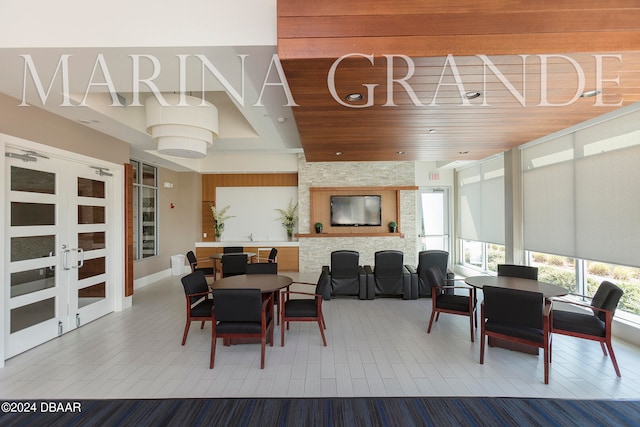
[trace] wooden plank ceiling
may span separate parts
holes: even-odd
[[[468,160],[481,159],[633,103],[640,101],[640,2],[636,0],[479,1],[467,0],[326,0],[322,2],[305,2],[297,0],[278,0],[278,53],[295,102],[294,114],[307,161]],[[344,98],[353,92],[363,95],[363,100],[349,103]],[[603,94],[593,97],[579,97],[583,92],[600,89]],[[480,92],[479,98],[467,99],[466,92]]]

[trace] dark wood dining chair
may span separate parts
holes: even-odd
[[[549,384],[549,366],[551,359],[551,319],[552,305],[551,301],[546,301],[542,293],[488,286],[483,287],[484,300],[481,306],[481,333],[480,364],[484,364],[485,342],[485,337],[499,339],[542,348],[544,355],[544,383]]]
[[[611,338],[612,319],[619,301],[623,294],[622,289],[608,281],[603,281],[599,286],[589,305],[575,301],[564,299],[556,299],[562,302],[585,309],[583,312],[578,312],[559,310],[553,310],[553,323],[552,332],[560,334],[600,342],[601,348],[606,358],[608,349],[617,377],[621,377],[621,375],[612,345]]]
[[[193,251],[188,251],[186,255],[188,261],[191,269],[192,273],[196,271],[202,271],[205,275],[205,277],[211,277],[215,279],[216,272],[214,260],[210,258],[206,259],[197,259]]]
[[[433,266],[427,269],[426,276],[428,283],[432,293],[432,311],[427,332],[430,333],[434,320],[438,321],[440,313],[445,313],[469,316],[471,342],[474,342],[474,321],[477,327],[476,310],[476,301],[474,288],[467,286],[454,286],[456,279],[445,279],[442,274],[441,269],[437,266]],[[456,294],[456,290],[466,295]],[[457,281],[463,281],[461,278]]]
[[[280,322],[281,330],[281,346],[284,346],[285,328],[289,330],[289,323],[293,321],[306,321],[317,322],[324,346],[327,346],[324,330],[326,329],[326,325],[322,309],[323,293],[328,285],[329,281],[327,277],[328,271],[323,269],[317,283],[297,282],[293,282],[292,285],[296,284],[300,285],[315,286],[314,292],[292,291],[288,288],[280,293],[281,297],[280,303],[281,309],[281,318]],[[302,296],[299,298],[290,298],[291,295]]]
[[[213,296],[215,303],[213,311],[213,322],[211,347],[210,364],[211,370],[214,366],[217,338],[229,339],[238,338],[251,338],[260,339],[261,345],[261,369],[264,369],[266,342],[273,346],[274,317],[273,313],[272,294],[264,294],[258,289],[213,289]]]
[[[246,274],[248,258],[246,254],[223,254],[222,259],[222,277],[228,277],[238,275]]]
[[[203,329],[206,321],[213,321],[213,316],[212,312],[213,306],[213,300],[211,297],[211,291],[206,280],[203,270],[197,270],[181,278],[181,281],[184,289],[186,300],[186,323],[183,335],[182,345],[185,345],[191,322],[196,321],[201,321],[201,329]]]
[[[497,264],[497,276],[505,276],[521,278],[533,280],[538,280],[538,268],[536,267],[520,265],[510,264]]]
[[[278,274],[278,264],[269,262],[259,262],[257,263],[250,263],[246,265],[246,274]],[[279,324],[280,312],[280,304],[279,291],[274,293],[274,304],[276,308],[276,324]]]

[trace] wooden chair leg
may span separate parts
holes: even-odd
[[[203,329],[205,324],[205,321],[202,321],[201,324],[201,329]]]
[[[621,377],[621,375],[616,358],[613,350],[612,343],[608,340],[606,344],[609,351],[609,354],[611,358],[615,371],[618,377]]]
[[[263,335],[261,339],[261,369],[264,369],[265,352],[266,342],[266,335]]]
[[[319,327],[323,342],[324,346],[326,347],[327,345],[325,336],[322,321],[323,320],[319,319],[318,322]]]
[[[430,332],[436,311],[434,310],[433,309],[431,316],[430,315],[430,320],[428,328],[427,333],[431,333]]]
[[[214,369],[214,365],[216,346],[216,342],[217,338],[215,334],[215,328],[213,328],[212,340],[211,345],[210,364],[210,369]]]
[[[485,343],[486,339],[485,336],[484,331],[485,330],[481,329],[481,334],[480,353],[480,364],[483,364],[484,362]]]
[[[284,345],[285,328],[285,324],[284,315],[281,317],[283,317],[280,324],[281,330],[281,347],[285,346]]]
[[[604,355],[606,356],[608,355],[607,352],[605,345],[605,342],[600,341],[602,342],[600,342],[601,348],[602,350]]]
[[[182,345],[185,345],[191,322],[188,318],[187,320],[183,334]]]

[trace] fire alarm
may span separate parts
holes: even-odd
[[[170,203],[170,208],[173,209],[174,207],[174,203]]]

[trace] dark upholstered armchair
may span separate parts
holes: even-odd
[[[416,299],[418,296],[417,285],[416,281],[412,281],[412,276],[408,269],[403,265],[403,252],[395,250],[383,250],[375,253],[375,265],[373,269],[369,266],[364,267],[367,277],[367,295],[368,299],[373,299],[377,296],[401,296],[405,299]]]
[[[317,322],[324,346],[327,346],[324,330],[326,326],[322,310],[322,301],[326,286],[328,286],[327,273],[324,269],[317,283],[317,284],[302,282],[293,282],[292,284],[315,286],[314,292],[294,291],[286,290],[281,293],[281,299],[280,304],[282,308],[281,313],[281,346],[284,346],[285,328],[289,330],[289,323],[292,321],[308,321]],[[290,294],[296,296],[295,298],[290,298]]]
[[[214,310],[214,326],[212,330],[212,336],[210,362],[210,369],[214,367],[217,338],[229,339],[234,338],[259,338],[261,342],[261,369],[264,368],[266,342],[273,346],[274,317],[273,312],[273,294],[263,296],[259,289],[213,289],[213,295],[215,303]]]
[[[525,291],[498,287],[483,286],[484,300],[481,306],[481,335],[480,364],[484,364],[485,336],[543,348],[544,352],[544,383],[549,384],[549,368],[551,348],[551,302],[546,302],[542,293]]]
[[[366,275],[364,269],[359,264],[359,254],[357,251],[345,250],[340,250],[331,252],[331,266],[323,266],[323,272],[326,273],[329,286],[324,287],[323,299],[327,300],[332,296],[357,296],[361,299],[367,299],[366,288]]]
[[[462,286],[454,286],[455,279],[445,279],[442,274],[439,267],[435,266],[431,266],[426,273],[428,285],[432,292],[432,311],[427,332],[429,334],[434,320],[438,321],[440,313],[448,313],[469,316],[471,342],[474,342],[474,321],[477,327],[476,311],[476,299],[474,289],[466,285]],[[458,289],[458,293],[454,292]]]
[[[533,280],[538,280],[538,268],[529,266],[508,264],[497,264],[497,276],[504,276],[521,278]]]
[[[418,264],[417,268],[411,265],[404,265],[412,275],[412,279],[417,282],[418,297],[431,297],[432,295],[431,287],[427,278],[427,271],[430,267],[435,266],[440,269],[442,276],[447,280],[452,280],[456,277],[448,268],[448,260],[449,254],[447,251],[439,250],[429,250],[419,252],[418,259]]]
[[[201,321],[201,328],[202,330],[206,321],[212,321],[213,317],[212,311],[213,307],[213,301],[211,297],[211,291],[206,280],[204,272],[200,269],[181,278],[181,281],[184,289],[186,300],[186,323],[183,335],[182,345],[185,345],[191,322],[196,321]]]
[[[553,323],[552,332],[599,342],[603,352],[607,357],[607,347],[617,376],[622,377],[613,350],[611,339],[611,329],[613,316],[623,292],[621,288],[608,281],[603,281],[598,288],[592,300],[590,305],[582,304],[564,299],[558,300],[582,308],[584,312],[578,312],[558,310],[553,310]]]

